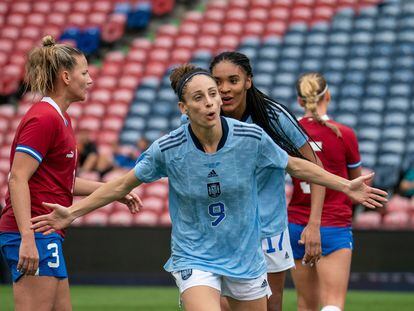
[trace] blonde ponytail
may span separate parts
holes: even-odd
[[[319,123],[331,129],[338,137],[342,137],[342,134],[338,127],[335,125],[325,121],[321,117],[317,112],[317,105],[320,101],[328,89],[328,87],[325,78],[321,74],[317,73],[308,73],[301,76],[298,80],[296,84],[297,93],[302,99],[304,103],[305,109],[311,112],[314,119]]]

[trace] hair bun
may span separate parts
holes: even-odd
[[[43,47],[50,47],[55,45],[56,43],[53,37],[49,35],[48,35],[44,37],[43,36],[42,43]]]

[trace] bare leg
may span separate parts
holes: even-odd
[[[317,272],[319,279],[320,291],[320,295],[322,306],[332,305],[338,307],[342,310],[344,310],[346,296],[349,278],[352,253],[351,249],[340,249],[326,256],[322,257],[320,261],[317,264]]]
[[[220,311],[220,292],[212,287],[206,286],[194,286],[184,291],[181,296],[184,308],[187,311]]]
[[[291,272],[296,289],[297,295],[297,305],[299,311],[315,311],[319,309],[319,284],[318,275],[315,266],[311,267],[302,265],[301,260],[295,260],[296,269],[291,269]]]
[[[237,300],[230,297],[227,297],[231,310],[236,311],[266,311],[267,297],[263,297],[258,299],[246,301]]]
[[[67,278],[58,281],[58,285],[57,292],[55,298],[54,306],[53,310],[56,311],[71,311],[72,309],[71,301],[70,296],[69,283]]]
[[[13,284],[13,288],[15,308],[16,311],[38,311],[40,310],[49,311],[53,310],[54,304],[58,289],[58,279],[54,277],[44,276],[23,276],[19,281]],[[66,301],[70,306],[70,298]]]
[[[270,311],[280,311],[282,310],[283,300],[283,292],[285,281],[286,271],[280,271],[282,272],[272,273],[268,273],[267,276],[268,280],[272,293],[267,302],[267,310]]]
[[[221,307],[221,311],[231,311],[231,310],[227,297],[223,297],[222,295],[220,302]]]

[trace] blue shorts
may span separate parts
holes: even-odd
[[[49,235],[44,235],[41,233],[35,233],[35,240],[39,255],[39,268],[36,275],[43,276],[52,276],[63,279],[68,277],[62,249],[63,238],[59,234],[53,233]],[[4,233],[0,233],[0,250],[12,274],[13,282],[17,282],[23,274],[16,270],[19,258],[19,250],[21,242],[21,237],[19,233]]]
[[[352,227],[321,227],[320,230],[321,237],[322,255],[326,256],[340,249],[353,249],[353,242]],[[294,259],[303,259],[305,252],[305,246],[298,244],[299,239],[300,241],[301,234],[305,226],[289,223],[289,232],[291,244],[293,252]]]

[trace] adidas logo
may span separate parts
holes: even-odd
[[[285,254],[285,259],[289,259],[290,257],[287,251]]]
[[[264,279],[261,285],[261,288],[263,288],[267,287],[268,284],[266,279]]]
[[[208,178],[217,177],[218,176],[216,172],[213,170],[212,169],[208,175]]]

